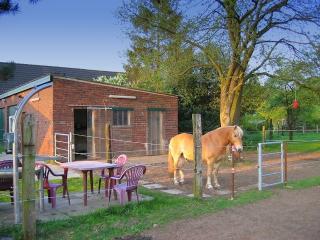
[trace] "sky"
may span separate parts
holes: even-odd
[[[123,71],[123,65],[126,61],[125,54],[130,45],[129,39],[124,32],[125,27],[116,16],[117,9],[121,4],[122,0],[93,0],[89,1],[69,0],[41,0],[36,4],[31,4],[26,0],[22,0],[20,6],[20,12],[14,15],[4,15],[0,17],[1,40],[0,49],[0,61],[43,65],[69,67],[113,71]]]

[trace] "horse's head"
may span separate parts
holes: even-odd
[[[235,149],[237,152],[241,152],[243,149],[242,139],[243,135],[243,131],[239,126],[235,125],[232,129],[232,131],[230,135],[230,139],[229,140],[231,144]]]

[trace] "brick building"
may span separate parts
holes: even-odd
[[[6,132],[10,132],[11,120],[18,102],[34,87],[47,83],[52,83],[52,86],[41,91],[32,98],[25,108],[25,112],[33,113],[36,120],[37,154],[52,155],[56,154],[66,158],[79,159],[104,159],[109,145],[113,154],[126,153],[130,155],[160,154],[165,151],[169,139],[178,132],[178,98],[172,95],[156,93],[85,80],[81,80],[74,78],[51,75],[47,75],[13,88],[0,95],[0,127]],[[67,143],[71,144],[69,148]]]

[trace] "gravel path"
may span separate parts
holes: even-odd
[[[258,240],[262,239],[283,240],[320,240],[320,187],[313,188],[296,191],[284,190],[279,191],[271,198],[249,205],[225,210],[221,212],[194,219],[189,219],[178,221],[163,227],[156,227],[143,235],[152,237],[153,240],[170,240],[189,239],[206,240],[210,239],[219,240]]]

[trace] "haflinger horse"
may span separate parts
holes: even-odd
[[[238,152],[241,152],[243,149],[242,140],[243,134],[243,130],[238,126],[228,126],[226,127],[221,127],[205,134],[201,137],[202,151],[202,158],[203,162],[207,163],[207,182],[206,186],[209,190],[213,188],[211,180],[212,173],[213,171],[214,183],[215,187],[218,188],[220,187],[217,177],[221,161],[226,153],[226,147],[229,145]],[[174,176],[174,184],[184,183],[184,175],[182,169],[185,160],[194,160],[194,151],[193,134],[182,133],[172,137],[169,144],[168,163],[168,170],[170,174]],[[179,171],[180,175],[180,180],[178,180],[177,172]]]

